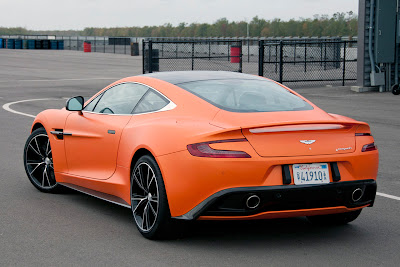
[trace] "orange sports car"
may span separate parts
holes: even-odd
[[[24,166],[29,179],[36,188],[44,192],[55,192],[67,187],[132,209],[134,221],[142,235],[151,239],[163,238],[179,230],[176,226],[186,220],[245,220],[307,216],[311,222],[321,224],[342,224],[355,220],[363,208],[372,206],[375,198],[379,155],[368,124],[346,117],[325,112],[303,97],[286,87],[269,79],[251,75],[228,72],[191,71],[187,72],[163,72],[124,78],[106,87],[84,103],[83,97],[79,96],[69,99],[65,108],[58,110],[45,110],[36,116],[24,149]]]

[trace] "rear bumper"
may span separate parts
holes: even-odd
[[[376,180],[365,180],[336,182],[320,185],[292,185],[251,187],[233,188],[220,191],[212,195],[184,215],[173,218],[186,220],[203,219],[228,219],[277,218],[335,213],[349,211],[373,205],[376,193]],[[252,195],[257,195],[260,199],[260,204],[255,208],[246,208],[246,199]],[[352,197],[353,192],[359,188],[363,191],[362,195],[359,200],[354,201]]]

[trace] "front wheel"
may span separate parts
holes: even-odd
[[[157,239],[172,238],[176,237],[177,231],[177,221],[171,218],[166,192],[161,172],[154,158],[148,155],[146,155],[139,158],[134,167],[131,176],[131,207],[135,223],[140,233],[145,237],[149,239]]]
[[[341,225],[346,224],[355,220],[360,214],[362,210],[363,209],[358,210],[344,213],[332,214],[325,215],[309,216],[306,218],[312,223],[318,225]]]
[[[43,128],[39,128],[32,132],[32,134],[28,138],[25,145],[24,150],[24,165],[26,173],[31,183],[39,190],[43,192],[57,192],[61,186],[56,182],[53,163],[52,152],[49,139],[46,130]]]

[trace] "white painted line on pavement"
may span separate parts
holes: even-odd
[[[86,78],[68,79],[41,79],[33,80],[35,79],[29,80],[14,80],[4,81],[0,81],[0,83],[11,82],[49,82],[66,81],[77,81],[94,80],[114,80],[122,78],[109,78],[99,77],[97,78]]]
[[[26,102],[33,101],[53,100],[55,100],[56,99],[48,98],[44,98],[46,99],[33,99],[23,100],[7,103],[2,106],[3,109],[12,113],[29,117],[35,118],[37,116],[29,114],[17,111],[10,108],[10,106],[14,104]]]
[[[377,192],[377,195],[388,198],[396,200],[399,200],[400,202],[400,197],[395,196],[383,193]]]

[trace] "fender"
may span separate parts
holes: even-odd
[[[50,141],[50,145],[52,149],[52,153],[54,166],[56,179],[57,179],[57,173],[62,172],[68,173],[68,168],[66,160],[64,144],[64,140],[59,138],[59,136],[51,134],[51,131],[59,130],[63,130],[65,126],[66,119],[72,112],[64,109],[57,110],[55,109],[50,109],[41,112],[37,115],[33,123],[31,128],[31,132],[38,127],[39,123],[44,127],[46,131]]]

